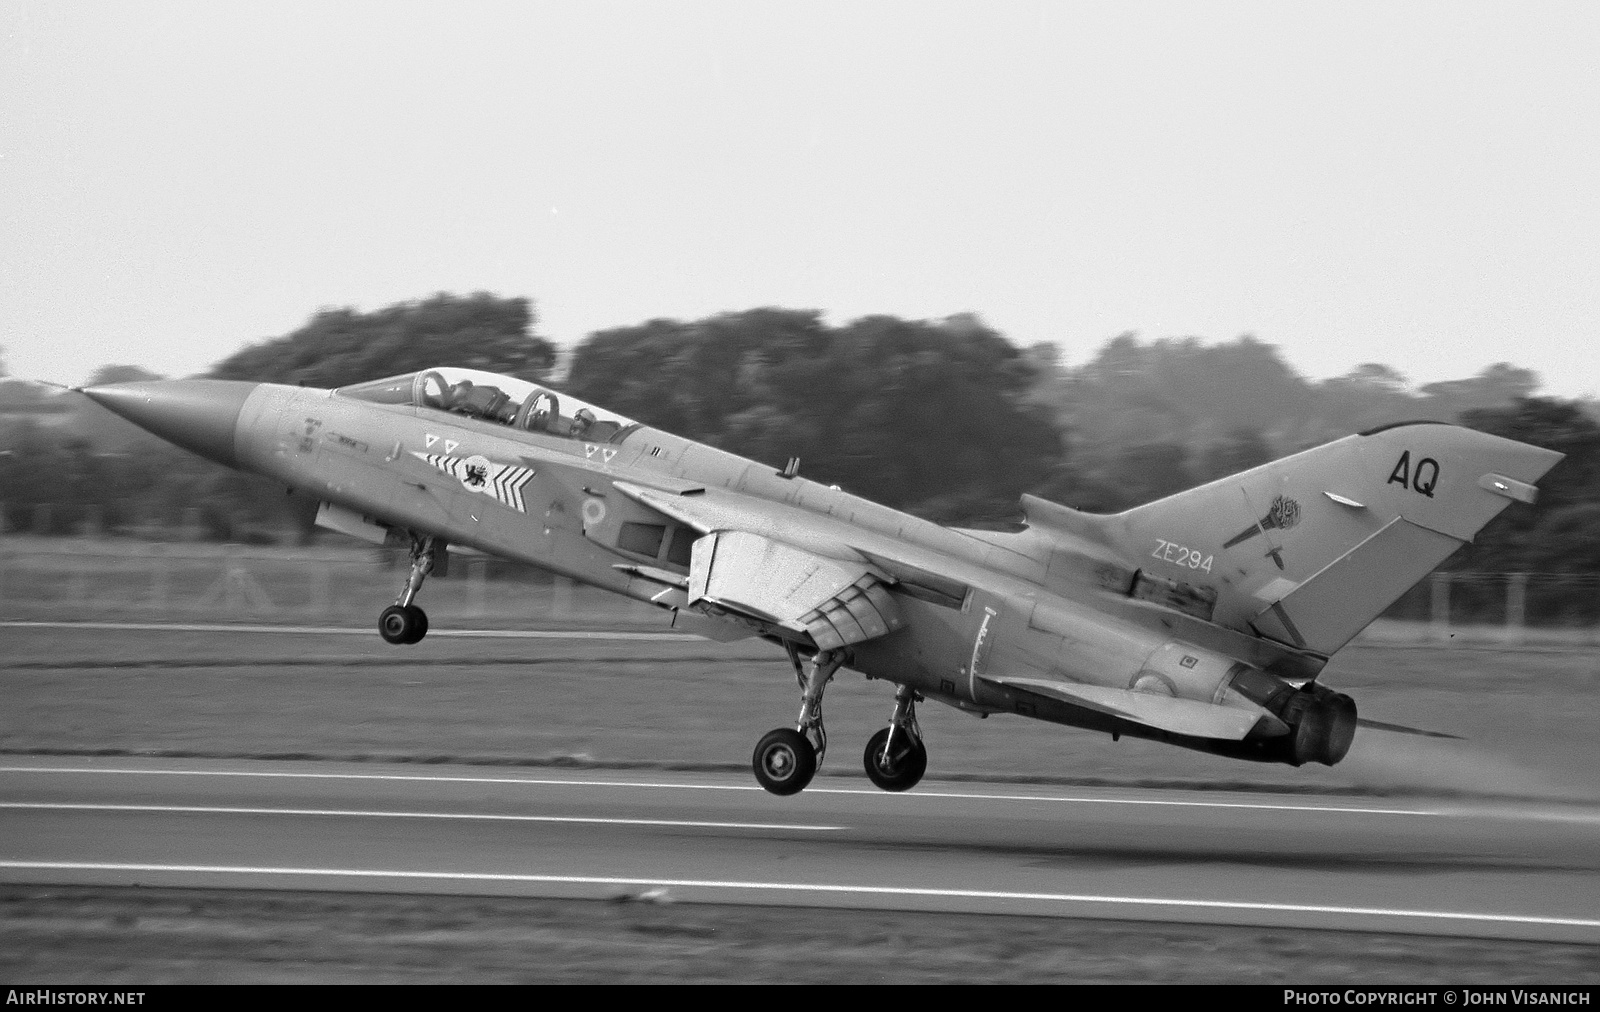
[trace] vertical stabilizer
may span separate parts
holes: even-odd
[[[1074,515],[1073,533],[1116,546],[1147,574],[1216,594],[1215,622],[1327,656],[1339,648],[1514,501],[1533,502],[1537,482],[1563,454],[1453,425],[1424,422],[1391,426],[1348,437],[1113,516]]]

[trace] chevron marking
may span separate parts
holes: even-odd
[[[458,480],[467,491],[485,495],[520,513],[527,512],[522,490],[537,472],[532,468],[520,465],[498,464],[481,455],[464,458],[441,454],[434,454],[412,451],[412,455]]]

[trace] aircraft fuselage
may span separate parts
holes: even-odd
[[[849,667],[977,713],[1009,712],[1140,736],[1180,740],[1125,721],[1006,692],[977,677],[1004,656],[1007,670],[1026,667],[1122,688],[1173,633],[1089,611],[1087,597],[1102,609],[1125,596],[1103,588],[1091,565],[1051,575],[1045,560],[984,541],[979,535],[946,528],[798,476],[786,478],[771,467],[655,429],[640,427],[619,444],[597,444],[508,429],[493,422],[405,405],[371,404],[317,389],[260,384],[247,399],[238,419],[235,448],[237,464],[359,513],[648,602],[659,598],[662,587],[617,567],[633,562],[688,572],[666,558],[677,532],[669,526],[657,555],[649,557],[607,543],[603,533],[621,522],[658,523],[661,518],[613,488],[618,480],[666,489],[705,486],[723,495],[759,501],[775,532],[829,554],[856,548],[913,566],[923,552],[941,556],[940,576],[964,590],[935,602],[907,594],[895,595],[907,622],[899,634],[854,645]],[[473,489],[417,454],[520,464],[535,472],[520,489],[519,509]],[[1070,645],[1059,627],[1077,627]],[[1051,623],[1030,621],[1041,608]]]

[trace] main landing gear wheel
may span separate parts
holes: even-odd
[[[823,722],[821,705],[824,688],[847,657],[843,651],[819,651],[811,659],[809,666],[803,665],[797,650],[791,645],[788,653],[794,666],[802,697],[795,728],[777,728],[761,738],[753,754],[752,765],[757,781],[769,792],[780,795],[793,795],[808,785],[826,755],[827,737]]]
[[[871,781],[882,790],[893,792],[905,791],[916,785],[925,773],[927,764],[927,752],[925,746],[901,729],[883,728],[870,738],[863,755],[865,772]],[[894,739],[890,744],[891,732]]]
[[[378,626],[382,638],[392,644],[401,645],[418,643],[428,632],[428,620],[426,614],[421,608],[414,605],[394,605],[384,610],[380,615]]]
[[[875,785],[886,791],[897,792],[908,790],[919,782],[927,768],[927,753],[915,715],[915,704],[919,698],[912,688],[901,684],[896,690],[896,705],[888,727],[881,730],[870,738],[863,755],[865,772]]]
[[[778,728],[763,736],[756,745],[752,758],[752,766],[758,782],[769,792],[783,796],[796,794],[807,786],[815,774],[817,765],[816,752],[805,735],[791,728]]]

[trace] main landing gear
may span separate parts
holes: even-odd
[[[885,791],[898,792],[908,790],[919,782],[926,770],[927,754],[915,716],[916,693],[908,685],[897,688],[896,705],[889,726],[873,735],[869,740],[863,755],[865,771],[874,784]]]
[[[780,795],[792,795],[808,785],[825,755],[827,739],[822,717],[821,705],[824,688],[845,659],[842,651],[820,651],[812,659],[808,668],[802,666],[798,655],[791,646],[789,652],[802,693],[801,709],[795,728],[779,728],[768,733],[758,741],[752,757],[752,766],[758,782],[768,791]]]
[[[805,666],[792,646],[789,652],[803,696],[797,726],[774,729],[758,741],[751,760],[756,779],[768,792],[788,796],[803,790],[812,780],[826,753],[827,737],[820,708],[825,687],[845,660],[843,651],[820,651]],[[926,769],[927,754],[915,716],[916,692],[903,685],[896,692],[896,705],[889,726],[870,738],[863,757],[867,775],[881,790],[906,791],[920,781]]]
[[[412,533],[410,550],[411,566],[407,581],[395,603],[380,614],[378,628],[383,639],[392,644],[414,644],[424,638],[429,628],[427,614],[419,607],[412,603],[427,576],[434,570],[436,562],[445,549],[444,542],[432,536]]]

